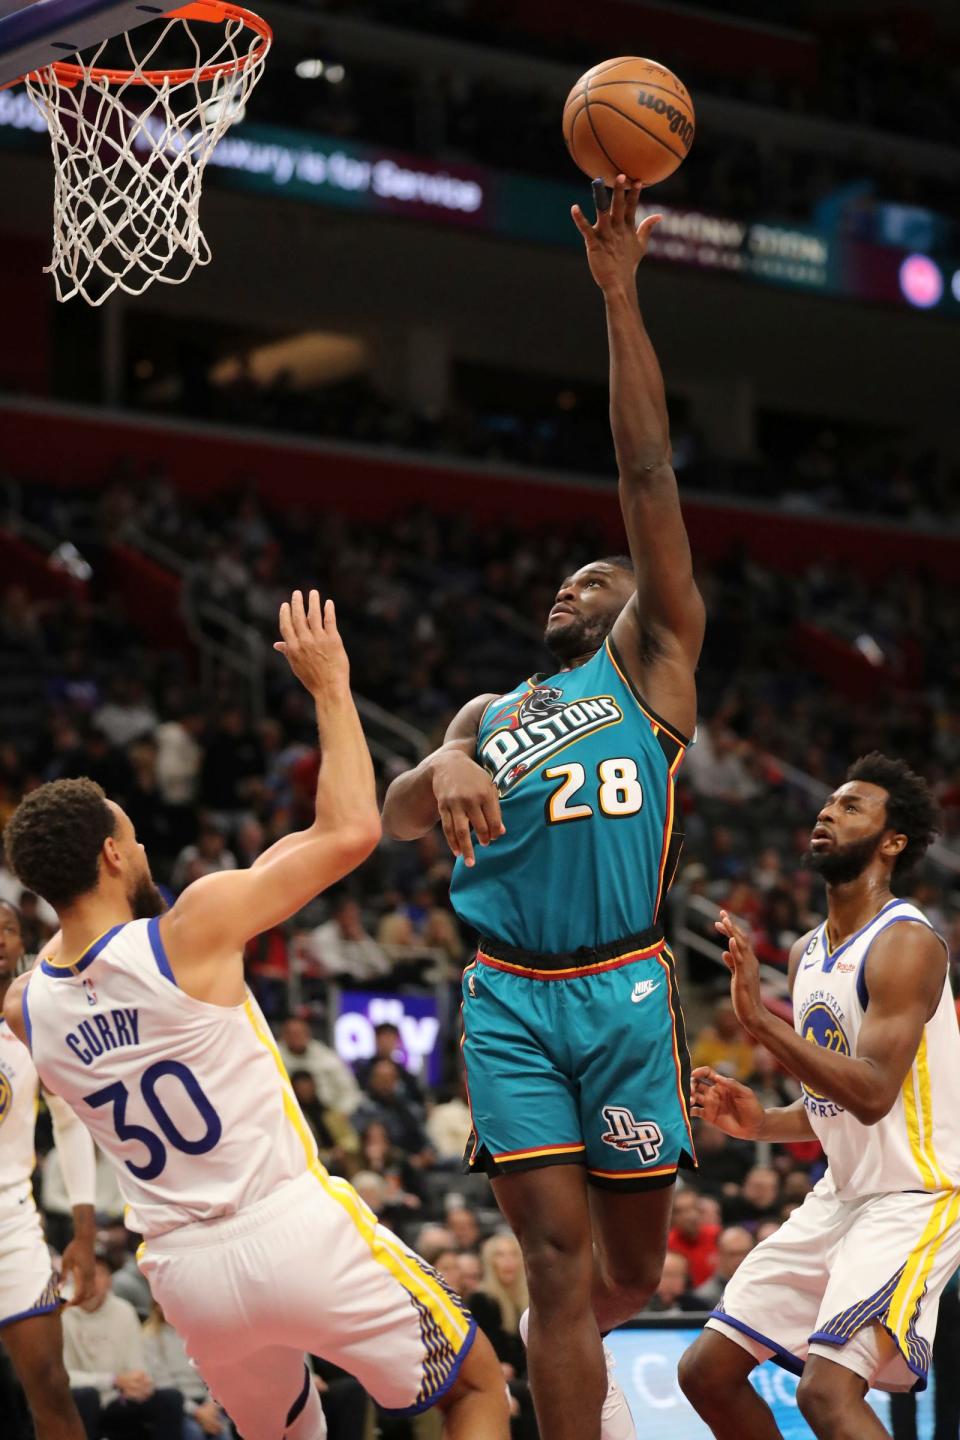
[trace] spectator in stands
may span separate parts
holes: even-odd
[[[94,1289],[89,1299],[63,1312],[64,1358],[71,1385],[89,1440],[108,1440],[130,1436],[136,1425],[149,1440],[168,1440],[181,1434],[184,1400],[175,1389],[157,1389],[148,1370],[139,1318],[131,1305],[111,1292],[112,1271],[105,1257],[96,1261]]]
[[[520,1332],[520,1317],[530,1304],[519,1242],[509,1232],[499,1232],[484,1243],[481,1256],[483,1283],[471,1296],[469,1307],[479,1327],[488,1337],[500,1362],[511,1394],[514,1423],[511,1433],[516,1437],[535,1437],[537,1432],[526,1374],[526,1351]]]
[[[700,1211],[698,1189],[686,1184],[675,1191],[667,1249],[685,1259],[688,1268],[682,1289],[686,1289],[688,1279],[693,1286],[703,1284],[713,1272],[720,1225],[703,1223]]]
[[[301,1109],[316,1141],[320,1158],[325,1167],[333,1173],[349,1178],[357,1167],[360,1156],[360,1140],[348,1119],[333,1108],[324,1107],[319,1099],[313,1075],[309,1070],[301,1069],[290,1072],[291,1084]]]
[[[665,1256],[659,1284],[645,1307],[645,1313],[672,1314],[699,1310],[703,1308],[689,1291],[690,1271],[686,1256],[669,1249]]]
[[[98,1243],[112,1272],[112,1287],[113,1293],[133,1306],[140,1320],[145,1320],[150,1314],[153,1302],[147,1282],[136,1263],[135,1253],[131,1248],[131,1236],[122,1223],[116,1223],[98,1232]]]
[[[698,1163],[697,1184],[714,1197],[737,1190],[755,1161],[756,1149],[752,1142],[732,1139],[717,1128],[701,1121],[695,1125],[695,1138]]]
[[[433,1263],[433,1267],[443,1279],[450,1289],[462,1296],[462,1285],[460,1255],[456,1250],[449,1249],[440,1252]]]
[[[425,952],[431,950],[441,950],[452,964],[458,964],[464,956],[464,945],[453,914],[445,903],[447,892],[443,885],[435,889],[425,880],[415,886],[408,900],[402,902],[381,920],[377,938],[381,945],[401,950]]]
[[[441,1097],[429,1114],[426,1124],[427,1136],[439,1162],[458,1162],[462,1159],[472,1127],[472,1120],[466,1093],[466,1079],[461,1075],[456,1086],[440,1091]]]
[[[300,1017],[291,1016],[284,1021],[278,1048],[288,1072],[298,1069],[308,1070],[313,1077],[318,1097],[322,1105],[347,1117],[353,1116],[363,1098],[354,1076],[348,1067],[332,1049],[312,1036],[308,1022]]]
[[[468,1303],[473,1295],[482,1284],[483,1278],[482,1262],[479,1255],[469,1251],[458,1254],[460,1284],[458,1289],[462,1299]]]
[[[232,851],[228,848],[225,829],[213,819],[207,819],[201,826],[195,843],[185,846],[176,858],[171,875],[172,888],[178,893],[194,881],[207,875],[237,869],[237,861]]]
[[[753,1046],[739,1024],[732,1003],[727,999],[721,999],[716,1003],[713,1013],[713,1024],[702,1031],[694,1043],[691,1054],[692,1066],[710,1066],[725,1074],[744,1082],[754,1069]]]
[[[230,1440],[232,1429],[225,1414],[213,1399],[194,1365],[190,1361],[180,1337],[166,1319],[160,1306],[154,1301],[150,1313],[142,1328],[146,1367],[158,1388],[179,1392],[183,1402],[182,1440],[201,1440],[205,1435],[220,1440]]]
[[[445,1251],[456,1250],[456,1242],[452,1232],[444,1225],[428,1222],[416,1232],[414,1249],[429,1263],[434,1264],[437,1256]]]
[[[385,1181],[387,1203],[413,1210],[419,1209],[423,1200],[423,1183],[420,1173],[402,1150],[393,1145],[386,1126],[380,1121],[372,1120],[362,1129],[360,1136],[360,1164],[363,1169],[381,1175]]]
[[[204,751],[200,742],[204,726],[201,714],[184,704],[174,717],[159,724],[153,734],[157,748],[157,781],[166,804],[179,809],[193,804],[196,800]]]
[[[360,905],[350,894],[342,892],[333,900],[331,918],[301,938],[302,947],[324,975],[336,978],[349,986],[350,982],[368,984],[389,973],[391,964],[381,947],[365,929]]]
[[[726,1284],[755,1244],[754,1237],[744,1227],[732,1226],[721,1231],[717,1241],[716,1262],[713,1274],[692,1292],[703,1310],[712,1310],[721,1298]]]
[[[483,1239],[481,1228],[477,1215],[469,1206],[460,1203],[449,1206],[446,1213],[446,1223],[454,1235],[459,1251],[470,1252],[476,1253],[480,1251]]]
[[[355,1073],[360,1086],[366,1088],[373,1067],[379,1059],[389,1059],[395,1061],[398,1067],[398,1081],[401,1091],[412,1105],[421,1105],[423,1100],[423,1092],[416,1078],[401,1062],[401,1032],[394,1023],[383,1021],[374,1026],[374,1039],[375,1049],[372,1057],[356,1062]]]
[[[727,1225],[754,1225],[763,1220],[781,1218],[780,1176],[775,1169],[765,1166],[754,1166],[748,1173],[743,1183],[740,1193],[725,1197],[723,1204],[724,1220]]]
[[[406,1099],[401,1086],[399,1068],[393,1060],[384,1058],[376,1060],[371,1068],[367,1084],[367,1098],[356,1111],[353,1118],[355,1126],[362,1132],[370,1122],[379,1121],[385,1126],[393,1144],[410,1156],[415,1164],[424,1164],[428,1155],[426,1138],[422,1126],[419,1111]]]
[[[216,728],[206,741],[200,777],[200,800],[209,810],[231,818],[239,818],[247,800],[249,780],[264,773],[264,757],[261,739],[249,725],[241,707],[232,704],[221,711]]]
[[[106,701],[93,713],[93,722],[106,737],[110,744],[117,748],[124,748],[134,741],[151,734],[157,727],[158,717],[148,697],[143,681],[132,675],[119,675],[111,681]]]

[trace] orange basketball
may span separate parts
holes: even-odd
[[[591,178],[602,178],[609,187],[620,173],[647,186],[665,179],[676,170],[691,149],[695,130],[694,108],[686,88],[671,71],[653,61],[636,57],[618,57],[593,66],[576,82],[566,101],[563,114],[563,135],[575,163]]]

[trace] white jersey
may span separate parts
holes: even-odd
[[[935,1013],[925,1026],[917,1055],[891,1111],[876,1124],[867,1127],[835,1103],[804,1086],[804,1102],[810,1122],[830,1161],[828,1175],[839,1198],[846,1200],[895,1191],[942,1191],[960,1188],[960,1112],[955,1099],[960,1076],[960,1029],[946,972],[947,958],[944,952],[944,986]],[[869,999],[866,963],[873,940],[890,926],[911,923],[932,927],[919,908],[904,900],[892,900],[870,922],[831,953],[824,923],[810,940],[795,976],[793,1003],[796,1030],[804,1039],[846,1055],[855,1055]]]
[[[72,963],[42,961],[34,970],[24,994],[23,1012],[34,1062],[44,1084],[71,1105],[116,1168],[130,1228],[149,1238],[196,1221],[229,1216],[315,1165],[316,1151],[265,1020],[252,997],[235,1007],[216,1006],[191,997],[178,987],[163,948],[158,919],[133,921],[106,932]]]
[[[0,1016],[0,1209],[9,1200],[19,1201],[20,1197],[30,1191],[32,1176],[35,1166],[35,1131],[39,1085],[37,1070],[29,1052]]]

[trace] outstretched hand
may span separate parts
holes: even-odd
[[[725,938],[727,946],[722,957],[731,973],[731,999],[741,1025],[755,1038],[761,1038],[755,1033],[766,1017],[767,1012],[761,995],[759,961],[745,932],[729,913],[722,910],[714,928]]]
[[[596,222],[591,224],[576,203],[571,210],[573,220],[584,239],[590,270],[597,284],[603,289],[632,284],[637,267],[646,254],[653,228],[664,218],[661,214],[651,214],[637,222],[642,185],[627,182],[625,175],[618,175],[610,197],[602,181],[593,181],[593,192],[596,209]]]
[[[322,606],[318,591],[310,590],[306,608],[302,592],[298,590],[280,608],[279,623],[282,640],[275,642],[274,649],[285,656],[293,672],[316,700],[339,695],[349,688],[349,662],[337,627],[334,603],[329,598]]]
[[[691,1078],[691,1114],[720,1129],[732,1137],[753,1140],[760,1135],[764,1118],[764,1110],[758,1099],[749,1088],[707,1066],[695,1068]]]

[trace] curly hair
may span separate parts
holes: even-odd
[[[99,785],[87,778],[58,780],[42,785],[24,798],[11,817],[3,833],[3,844],[10,866],[24,887],[40,895],[57,910],[61,910],[97,886],[99,859],[104,840],[115,833],[115,818],[107,804],[105,793]]]
[[[887,824],[894,832],[907,836],[907,843],[895,862],[893,873],[900,881],[909,874],[923,857],[939,831],[939,809],[926,781],[910,769],[904,760],[891,759],[876,750],[857,759],[850,767],[846,776],[846,781],[858,781],[878,786],[887,792]]]

